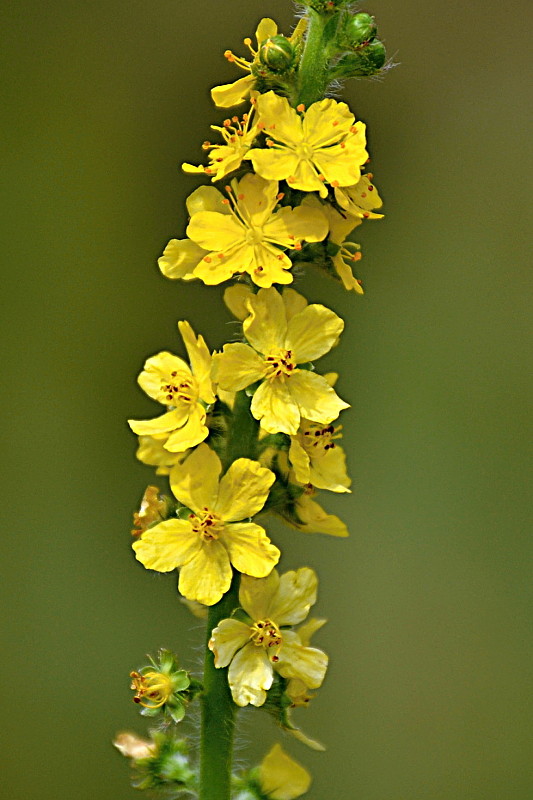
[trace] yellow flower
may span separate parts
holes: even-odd
[[[311,688],[318,688],[323,682],[329,658],[320,650],[303,645],[297,632],[284,627],[301,623],[307,616],[311,606],[316,602],[317,576],[312,569],[305,567],[284,574],[280,577],[275,569],[267,578],[259,579],[242,576],[239,594],[240,605],[250,618],[249,624],[234,618],[222,620],[214,630],[208,646],[214,652],[216,668],[229,666],[228,679],[234,702],[240,706],[252,705],[261,707],[266,699],[266,693],[273,684],[274,669],[286,679],[298,678]]]
[[[294,800],[307,792],[311,784],[311,777],[305,768],[286,754],[280,745],[275,744],[259,766],[259,781],[262,793],[270,800]]]
[[[340,399],[324,377],[309,370],[298,368],[298,364],[305,364],[322,356],[336,344],[344,326],[343,320],[332,311],[319,304],[308,305],[288,319],[287,309],[281,295],[273,288],[260,291],[247,301],[250,314],[243,324],[243,330],[249,344],[239,343],[227,344],[216,358],[217,380],[223,390],[239,391],[261,380],[251,402],[251,412],[268,433],[282,432],[296,435],[302,417],[321,424],[330,424],[348,404]]]
[[[262,509],[275,478],[274,474],[254,461],[244,458],[236,459],[219,482],[222,466],[219,458],[207,445],[203,444],[196,448],[183,465],[174,468],[170,475],[171,489],[178,500],[192,512],[186,519],[169,519],[149,529],[133,546],[137,559],[147,568],[166,573],[180,566],[179,592],[186,598],[207,605],[215,604],[229,588],[232,577],[232,565],[241,572],[256,577],[266,577],[279,560],[280,552],[269,540],[263,528],[254,523],[240,521],[251,518]]]
[[[357,184],[351,186],[335,188],[335,198],[338,205],[351,215],[360,219],[380,219],[384,215],[373,213],[373,209],[381,208],[383,204],[382,200],[371,180],[373,176],[370,173],[361,177]]]
[[[132,679],[131,689],[135,691],[134,702],[148,709],[157,709],[164,705],[172,695],[174,691],[172,681],[170,676],[162,672],[157,672],[153,670],[148,670],[142,674],[134,671],[129,674]]]
[[[165,277],[172,279],[180,279],[188,281],[195,278],[193,271],[200,260],[208,253],[189,239],[178,240],[171,239],[158,261],[158,266]],[[214,187],[206,186],[201,186],[191,193],[186,202],[187,209],[189,217],[200,211],[215,211],[222,214],[229,214],[230,210],[224,203],[224,199],[220,192]]]
[[[227,108],[241,103],[250,96],[255,84],[256,78],[251,72],[253,63],[257,56],[257,52],[251,48],[251,39],[247,38],[243,42],[248,48],[252,56],[252,61],[236,56],[227,49],[224,54],[228,61],[235,64],[250,74],[232,83],[214,87],[211,91],[212,98],[216,106]],[[258,25],[255,36],[258,48],[264,40],[277,34],[277,24],[269,18],[263,18]]]
[[[285,689],[285,692],[292,702],[292,707],[307,706],[314,695],[309,694],[309,687],[299,678],[292,678],[288,683]],[[298,633],[301,643],[305,646],[310,646],[312,636],[327,623],[327,619],[311,618],[298,629]]]
[[[253,113],[253,107],[251,113],[243,115],[242,121],[236,116],[225,120],[222,126],[211,125],[212,130],[219,131],[225,144],[212,144],[207,140],[203,145],[203,150],[210,150],[209,155],[210,163],[208,167],[191,165],[187,163],[182,164],[183,171],[190,174],[202,173],[211,176],[212,181],[220,180],[224,177],[238,168],[247,154],[259,131],[257,124],[251,125]]]
[[[190,359],[191,368],[185,361],[169,352],[163,351],[148,359],[138,379],[140,386],[151,398],[167,406],[167,412],[161,416],[151,420],[129,420],[130,426],[135,433],[141,436],[158,436],[162,434],[169,434],[163,446],[171,452],[181,452],[202,442],[208,435],[205,406],[215,402],[211,378],[211,356],[202,336],[196,338],[190,324],[182,320],[178,325]]]
[[[139,511],[134,513],[133,517],[134,527],[132,531],[132,535],[139,536],[152,525],[164,519],[167,512],[167,501],[160,498],[158,487],[148,486],[143,495]]]
[[[291,187],[304,191],[318,191],[323,198],[328,195],[327,182],[335,187],[353,185],[359,180],[361,172],[360,167],[368,160],[364,123],[358,122],[346,104],[329,98],[316,102],[305,113],[303,106],[293,109],[287,99],[271,91],[257,97],[256,105],[259,115],[259,124],[268,136],[266,149],[252,148],[248,154],[257,173],[268,180],[286,180]]]
[[[347,537],[349,534],[346,524],[335,515],[327,513],[312,497],[315,493],[312,487],[308,486],[303,494],[296,500],[294,510],[297,517],[297,521],[293,516],[282,515],[284,520],[293,527],[305,533],[321,533],[339,537]]]
[[[208,252],[194,269],[194,275],[209,285],[219,284],[237,273],[249,273],[255,284],[269,288],[274,283],[290,284],[293,278],[289,271],[292,266],[291,259],[282,251],[288,249],[301,249],[302,240],[314,242],[324,239],[328,229],[326,219],[320,209],[285,207],[275,210],[280,198],[277,181],[267,181],[254,174],[247,174],[238,182],[233,180],[232,187],[227,187],[230,199],[226,201],[231,214],[222,214],[217,211],[200,211],[193,214],[186,233],[192,241]]]
[[[343,449],[337,445],[335,440],[341,437],[340,431],[343,426],[322,425],[303,419],[296,435],[291,436],[291,442],[289,452],[289,459],[292,465],[296,479],[300,484],[311,484],[315,487],[336,492],[349,492],[351,481],[346,472],[346,459]]]

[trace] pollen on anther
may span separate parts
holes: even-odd
[[[296,108],[297,111],[300,112],[304,112],[305,110],[305,104],[301,103]]]
[[[211,263],[212,260],[211,257],[207,256],[205,256],[203,260],[207,263]]]
[[[241,200],[243,200],[245,196],[245,195],[241,193],[241,194],[238,195],[238,199]]]
[[[221,202],[226,205],[230,205],[230,201],[226,198],[224,198]]]
[[[225,254],[221,252],[222,253],[218,253],[217,255],[219,259],[223,259],[225,256]]]
[[[337,188],[341,185],[340,184],[338,180],[334,180],[331,185],[335,188]]]

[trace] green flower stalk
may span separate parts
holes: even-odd
[[[328,655],[310,640],[326,621],[307,616],[316,600],[318,577],[310,566],[279,572],[284,553],[270,537],[269,522],[274,514],[297,531],[347,537],[345,522],[325,512],[315,498],[321,492],[348,493],[350,488],[339,417],[350,404],[335,391],[336,374],[318,372],[318,360],[339,344],[344,328],[343,318],[319,302],[311,303],[291,287],[295,273],[313,265],[358,297],[364,291],[352,268],[361,258],[361,246],[348,237],[367,219],[380,219],[382,202],[367,166],[366,128],[345,102],[329,96],[345,78],[378,75],[387,60],[374,17],[344,0],[307,0],[305,17],[285,36],[270,17],[260,20],[253,40],[246,37],[247,58],[226,50],[225,58],[246,73],[233,82],[211,89],[216,107],[247,106],[211,127],[220,141],[203,143],[206,164],[183,163],[184,172],[205,180],[187,198],[181,238],[172,238],[157,263],[168,279],[225,285],[224,301],[239,323],[239,335],[216,352],[183,320],[177,323],[183,344],[178,354],[165,349],[147,358],[137,381],[159,408],[152,419],[129,421],[139,439],[138,458],[168,482],[168,490],[149,485],[134,516],[133,551],[145,569],[179,573],[178,592],[193,613],[206,621],[203,677],[199,681],[166,649],[130,675],[134,701],[156,727],[145,740],[130,732],[119,734],[114,745],[133,762],[133,786],[167,797],[196,797],[200,800],[294,800],[306,793],[312,781],[308,772],[275,744],[259,766],[234,775],[231,756],[239,709],[248,705],[268,712],[280,727],[317,751],[324,748],[293,723],[292,711],[310,703],[327,675]],[[199,719],[201,724],[190,745],[181,733]],[[202,713],[187,715],[197,699]]]

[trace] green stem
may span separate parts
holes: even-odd
[[[331,15],[320,14],[312,9],[308,11],[308,30],[304,50],[299,69],[299,80],[298,103],[303,103],[306,107],[323,98],[328,82],[328,67],[329,55],[325,33],[327,26],[331,25]]]
[[[213,655],[207,646],[212,631],[222,619],[229,617],[238,605],[240,574],[234,571],[231,587],[218,603],[208,609],[206,648],[204,663],[204,690],[202,696],[202,710],[200,760],[200,781],[199,800],[230,800],[231,790],[232,756],[236,706],[233,701],[228,683],[227,668],[215,668]],[[224,461],[224,470],[228,469],[232,462],[240,457],[256,458],[258,424],[250,412],[250,397],[243,390],[236,394],[233,410],[233,417],[227,443]]]
[[[202,696],[202,719],[200,753],[200,779],[199,800],[230,800],[231,793],[232,755],[236,708],[228,685],[227,668],[215,668],[213,655],[207,646],[212,631],[222,619],[229,617],[238,603],[238,594],[240,577],[239,573],[234,573],[232,584],[229,590],[218,603],[210,607],[208,613],[206,647],[204,666],[204,690]]]
[[[233,417],[226,448],[224,468],[226,470],[237,458],[248,458],[255,459],[257,447],[258,429],[258,423],[251,414],[250,409],[251,398],[243,390],[236,393],[233,410]]]

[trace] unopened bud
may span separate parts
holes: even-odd
[[[295,51],[294,47],[288,39],[281,35],[275,35],[262,42],[259,51],[259,59],[263,65],[272,71],[277,72],[284,72],[290,69],[294,63],[295,55]]]
[[[371,40],[377,35],[377,27],[375,23],[374,17],[365,12],[360,12],[351,17],[346,25],[345,32],[347,41],[350,47],[355,47]]]

